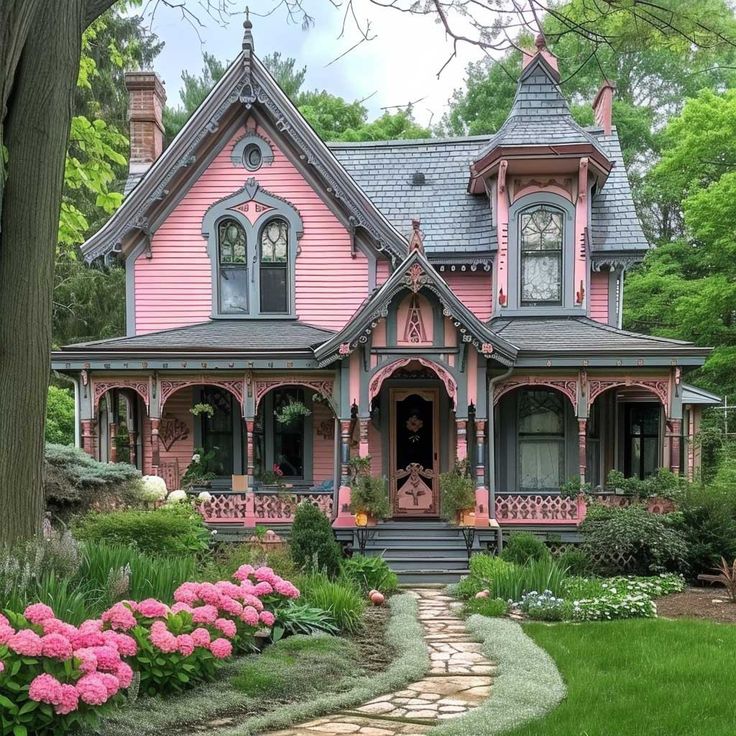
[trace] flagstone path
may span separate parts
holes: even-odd
[[[335,736],[349,734],[360,736],[397,736],[405,734],[416,736],[426,734],[442,720],[457,717],[476,707],[490,696],[496,666],[481,653],[481,645],[470,637],[463,621],[456,613],[457,603],[440,589],[417,588],[407,592],[417,598],[419,619],[424,629],[431,662],[430,669],[424,678],[399,691],[378,697],[351,710],[316,719],[285,730],[273,732],[269,736]]]

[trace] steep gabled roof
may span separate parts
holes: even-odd
[[[421,249],[414,249],[388,280],[363,303],[343,329],[315,350],[315,357],[321,367],[349,354],[358,347],[373,330],[377,322],[387,316],[389,306],[396,296],[405,290],[418,291],[426,289],[435,295],[444,308],[444,313],[455,322],[463,342],[472,345],[480,354],[506,365],[512,365],[517,352],[514,346],[496,334],[470,311],[457,297],[441,276],[431,264]]]
[[[227,116],[240,109],[244,114],[255,107],[267,113],[297,150],[303,162],[315,171],[332,197],[339,202],[355,226],[363,227],[374,239],[379,247],[398,259],[406,256],[406,241],[349,174],[284,93],[259,59],[247,47],[236,59],[172,142],[130,192],[119,209],[98,232],[89,238],[82,248],[85,259],[89,261],[113,251],[119,251],[125,238],[136,230],[150,236],[153,219],[152,215],[163,203],[182,194],[182,183],[200,161],[205,144],[212,146],[211,137],[217,134]]]

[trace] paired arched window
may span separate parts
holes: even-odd
[[[275,218],[267,221],[257,234],[258,243],[249,243],[245,228],[238,220],[228,217],[219,221],[217,227],[218,305],[220,315],[246,315],[253,312],[256,305],[260,314],[288,314],[290,310],[289,242],[289,227],[285,219]],[[254,306],[249,298],[250,285],[257,282],[257,290]],[[257,257],[252,257],[249,263],[249,248],[251,255],[255,249]],[[254,269],[249,277],[249,265]]]
[[[522,306],[545,305],[561,305],[563,298],[563,276],[564,270],[563,255],[564,237],[563,212],[556,208],[545,205],[538,205],[522,211],[519,216],[520,244],[520,301]]]

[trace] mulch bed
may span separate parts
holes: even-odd
[[[736,623],[736,604],[730,602],[725,590],[721,586],[707,588],[689,588],[682,592],[670,595],[656,600],[658,616],[666,618],[693,618],[725,623]]]
[[[386,640],[386,629],[390,616],[389,606],[371,607],[366,608],[363,617],[363,628],[349,637],[360,650],[360,664],[367,672],[383,672],[395,658],[395,651]]]

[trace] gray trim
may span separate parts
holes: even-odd
[[[125,259],[126,298],[126,336],[134,336],[136,333],[135,294],[135,262],[140,255],[146,250],[147,242],[142,242],[132,250]]]
[[[720,405],[722,402],[722,398],[704,389],[688,384],[683,383],[681,387],[682,404],[693,405]]]
[[[247,317],[282,318],[295,318],[295,266],[299,239],[303,234],[304,225],[301,216],[295,207],[285,200],[261,188],[255,178],[250,178],[241,189],[211,205],[202,219],[202,235],[206,240],[211,267],[212,289],[212,317],[218,319],[242,319]],[[244,229],[246,240],[246,270],[248,282],[248,313],[240,315],[220,312],[219,291],[218,223],[225,218],[236,220]],[[263,230],[270,221],[275,219],[285,219],[288,225],[288,264],[287,268],[288,312],[275,314],[260,312],[260,243]],[[271,208],[253,222],[234,208],[246,202],[254,202]]]
[[[251,172],[256,171],[264,166],[269,166],[273,163],[274,157],[273,150],[268,142],[254,131],[250,130],[235,143],[231,151],[231,163],[235,166],[244,168]],[[245,148],[251,145],[255,145],[260,149],[261,155],[261,162],[259,166],[254,168],[249,167],[245,162],[244,158]]]
[[[618,298],[619,280],[622,279],[622,270],[618,269],[613,269],[609,272],[608,291],[608,324],[613,327],[619,327],[619,305],[620,301]],[[623,288],[622,282],[619,288]]]
[[[559,195],[543,192],[523,196],[514,202],[509,209],[508,222],[508,307],[498,307],[499,317],[519,311],[525,315],[543,314],[561,314],[578,312],[585,315],[585,308],[575,305],[575,286],[574,282],[575,258],[575,206],[568,200]],[[541,205],[545,205],[562,211],[564,228],[562,260],[562,305],[521,306],[520,243],[520,217],[523,212]]]

